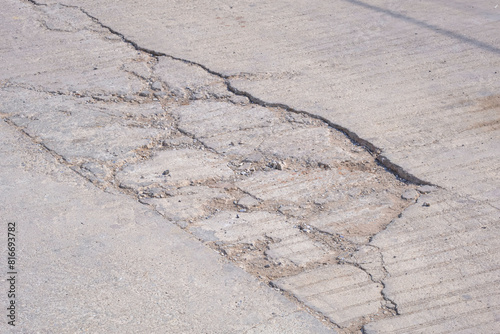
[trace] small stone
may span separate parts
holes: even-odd
[[[328,200],[323,198],[318,198],[320,199],[315,199],[314,202],[315,205],[322,206],[326,204],[327,202],[328,204]]]
[[[187,92],[185,90],[178,87],[175,87],[171,89],[171,92],[176,96],[183,99],[187,97]]]
[[[158,81],[156,81],[152,83],[151,88],[155,91],[161,91],[162,89],[162,84]]]
[[[415,200],[417,199],[419,195],[417,191],[413,189],[406,189],[401,196],[402,199],[409,200]]]
[[[166,176],[170,175],[170,171],[168,170],[164,170],[166,171],[163,171],[162,175]]]
[[[426,202],[425,202],[421,205],[425,207],[430,207],[430,203]]]
[[[160,91],[158,92],[154,92],[154,96],[157,98],[162,99],[160,98],[165,98],[167,94],[166,92]]]
[[[417,191],[423,194],[427,194],[436,190],[437,188],[437,187],[429,185],[425,185],[417,188]]]
[[[321,168],[326,169],[330,169],[331,167],[328,163],[318,162],[318,167]]]
[[[134,96],[130,95],[125,95],[127,96],[123,96],[125,97],[123,98],[125,102],[130,102],[134,100],[135,99]]]
[[[141,92],[140,91],[139,96],[144,97],[148,97],[152,94],[151,93],[149,90],[145,90]]]

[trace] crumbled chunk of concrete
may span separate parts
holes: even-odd
[[[165,98],[167,95],[167,93],[163,91],[157,91],[152,94],[157,98]]]
[[[283,161],[276,161],[274,160],[269,163],[268,162],[268,167],[279,170],[284,170],[286,167],[286,163]]]
[[[135,97],[132,95],[125,95],[124,98],[123,98],[125,102],[130,102],[135,100]]]
[[[415,190],[413,189],[407,189],[402,193],[401,198],[409,201],[413,201],[417,199],[419,197],[419,193]]]
[[[162,86],[161,82],[157,81],[156,81],[151,84],[151,89],[155,91],[160,91],[162,90]]]
[[[173,114],[179,118],[179,124],[180,128],[194,135],[199,138],[208,138],[238,131],[255,128],[270,127],[280,122],[278,118],[271,110],[259,106],[245,107],[225,102],[217,102],[195,101],[189,105],[183,106],[172,110]],[[239,142],[238,134],[234,134],[231,139],[235,144]],[[261,140],[266,138],[262,136]]]
[[[341,138],[338,133],[332,131],[326,127],[316,127],[294,128],[292,124],[276,128],[271,134],[267,135],[264,141],[260,144],[259,149],[264,154],[277,157],[282,160],[290,158],[300,159],[312,163],[320,163],[326,166],[329,166],[342,161],[361,161],[363,155],[353,153],[345,148],[345,138]],[[367,157],[367,153],[365,153],[365,158]]]
[[[149,97],[151,96],[151,92],[148,90],[144,90],[140,92],[139,95],[139,96],[144,97]]]

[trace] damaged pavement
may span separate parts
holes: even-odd
[[[470,192],[453,190],[433,172],[420,172],[419,168],[403,168],[398,153],[386,152],[378,145],[319,113],[260,99],[267,94],[244,89],[242,82],[252,74],[229,75],[211,70],[210,66],[156,51],[124,36],[117,27],[103,25],[95,14],[74,4],[8,0],[2,15],[2,36],[7,36],[1,51],[5,64],[0,77],[0,100],[2,123],[2,200],[6,205],[2,220],[17,221],[21,227],[20,238],[19,328],[24,332],[74,332],[264,333],[395,333],[494,332],[499,323],[498,302],[499,263],[495,251],[498,247],[498,198],[491,188],[480,198]],[[473,326],[465,315],[471,313],[477,321]],[[498,139],[498,129],[490,137]]]

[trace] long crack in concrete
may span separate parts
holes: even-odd
[[[2,117],[48,150],[75,171],[105,191],[125,193],[157,211],[242,268],[301,304],[319,317],[324,317],[346,334],[357,332],[368,322],[398,314],[397,304],[384,293],[387,272],[380,250],[371,243],[372,238],[384,229],[423,193],[429,190],[415,185],[428,183],[407,173],[381,155],[379,149],[347,129],[310,114],[279,104],[270,104],[231,86],[229,79],[199,64],[143,48],[89,14],[81,8],[62,5],[43,5],[30,1],[37,8],[39,27],[67,42],[77,35],[88,43],[99,42],[98,52],[87,55],[88,62],[77,65],[78,79],[70,83],[52,78],[50,72],[64,75],[64,69],[50,68],[36,76],[30,74],[5,80],[1,87],[1,101],[6,112]],[[12,100],[12,94],[21,92],[23,100]],[[78,13],[85,14],[86,21]]]

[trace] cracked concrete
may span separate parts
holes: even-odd
[[[16,39],[17,51],[8,54],[9,69],[0,73],[2,118],[51,152],[74,171],[108,193],[127,195],[181,228],[262,282],[278,289],[298,307],[342,333],[366,333],[419,331],[423,328],[440,333],[452,323],[455,329],[468,329],[453,318],[480,304],[496,305],[492,298],[472,287],[471,282],[495,282],[497,271],[490,240],[474,229],[475,222],[458,224],[468,209],[485,217],[480,229],[492,229],[491,218],[497,214],[496,202],[486,203],[496,191],[483,179],[472,191],[466,187],[474,178],[458,183],[463,192],[458,196],[430,184],[450,186],[442,166],[424,171],[412,162],[433,155],[434,150],[445,147],[444,153],[437,161],[445,161],[463,172],[456,150],[447,144],[432,146],[425,140],[388,139],[346,120],[342,113],[328,114],[329,104],[320,99],[311,104],[308,91],[289,90],[288,82],[298,82],[297,87],[314,86],[323,92],[321,84],[315,86],[303,72],[294,70],[278,73],[263,69],[233,72],[250,64],[242,60],[222,66],[209,55],[199,62],[179,56],[179,47],[168,43],[175,51],[141,36],[142,31],[132,32],[108,12],[109,6],[97,15],[94,6],[85,2],[77,7],[68,2],[44,4],[30,1],[34,6],[25,6],[18,35],[8,35]],[[459,235],[473,233],[475,243],[463,251],[455,246],[436,246],[428,236],[434,228],[440,237],[451,235],[442,222],[453,221]],[[283,321],[298,324],[308,313],[291,313],[253,326],[245,332],[283,332]],[[496,328],[495,314],[479,309],[483,318],[476,328]],[[475,279],[468,279],[462,271],[446,263],[451,255],[461,260]],[[41,40],[58,47],[53,52],[27,53]],[[440,309],[429,323],[419,320],[429,306]],[[494,96],[483,100],[483,112],[497,107]],[[487,268],[469,264],[476,254],[491,265]],[[495,125],[482,117],[473,129]],[[459,214],[451,214],[441,203],[457,208]],[[407,146],[414,152],[402,159],[401,153]],[[312,330],[316,325],[311,323],[297,332]],[[347,106],[337,99],[334,110]],[[415,238],[424,237],[426,245],[419,245]],[[315,77],[324,75],[313,68]],[[280,88],[268,89],[270,82]],[[446,275],[441,274],[441,267],[448,269]],[[239,27],[247,25],[240,17]],[[475,301],[464,305],[463,300]]]

